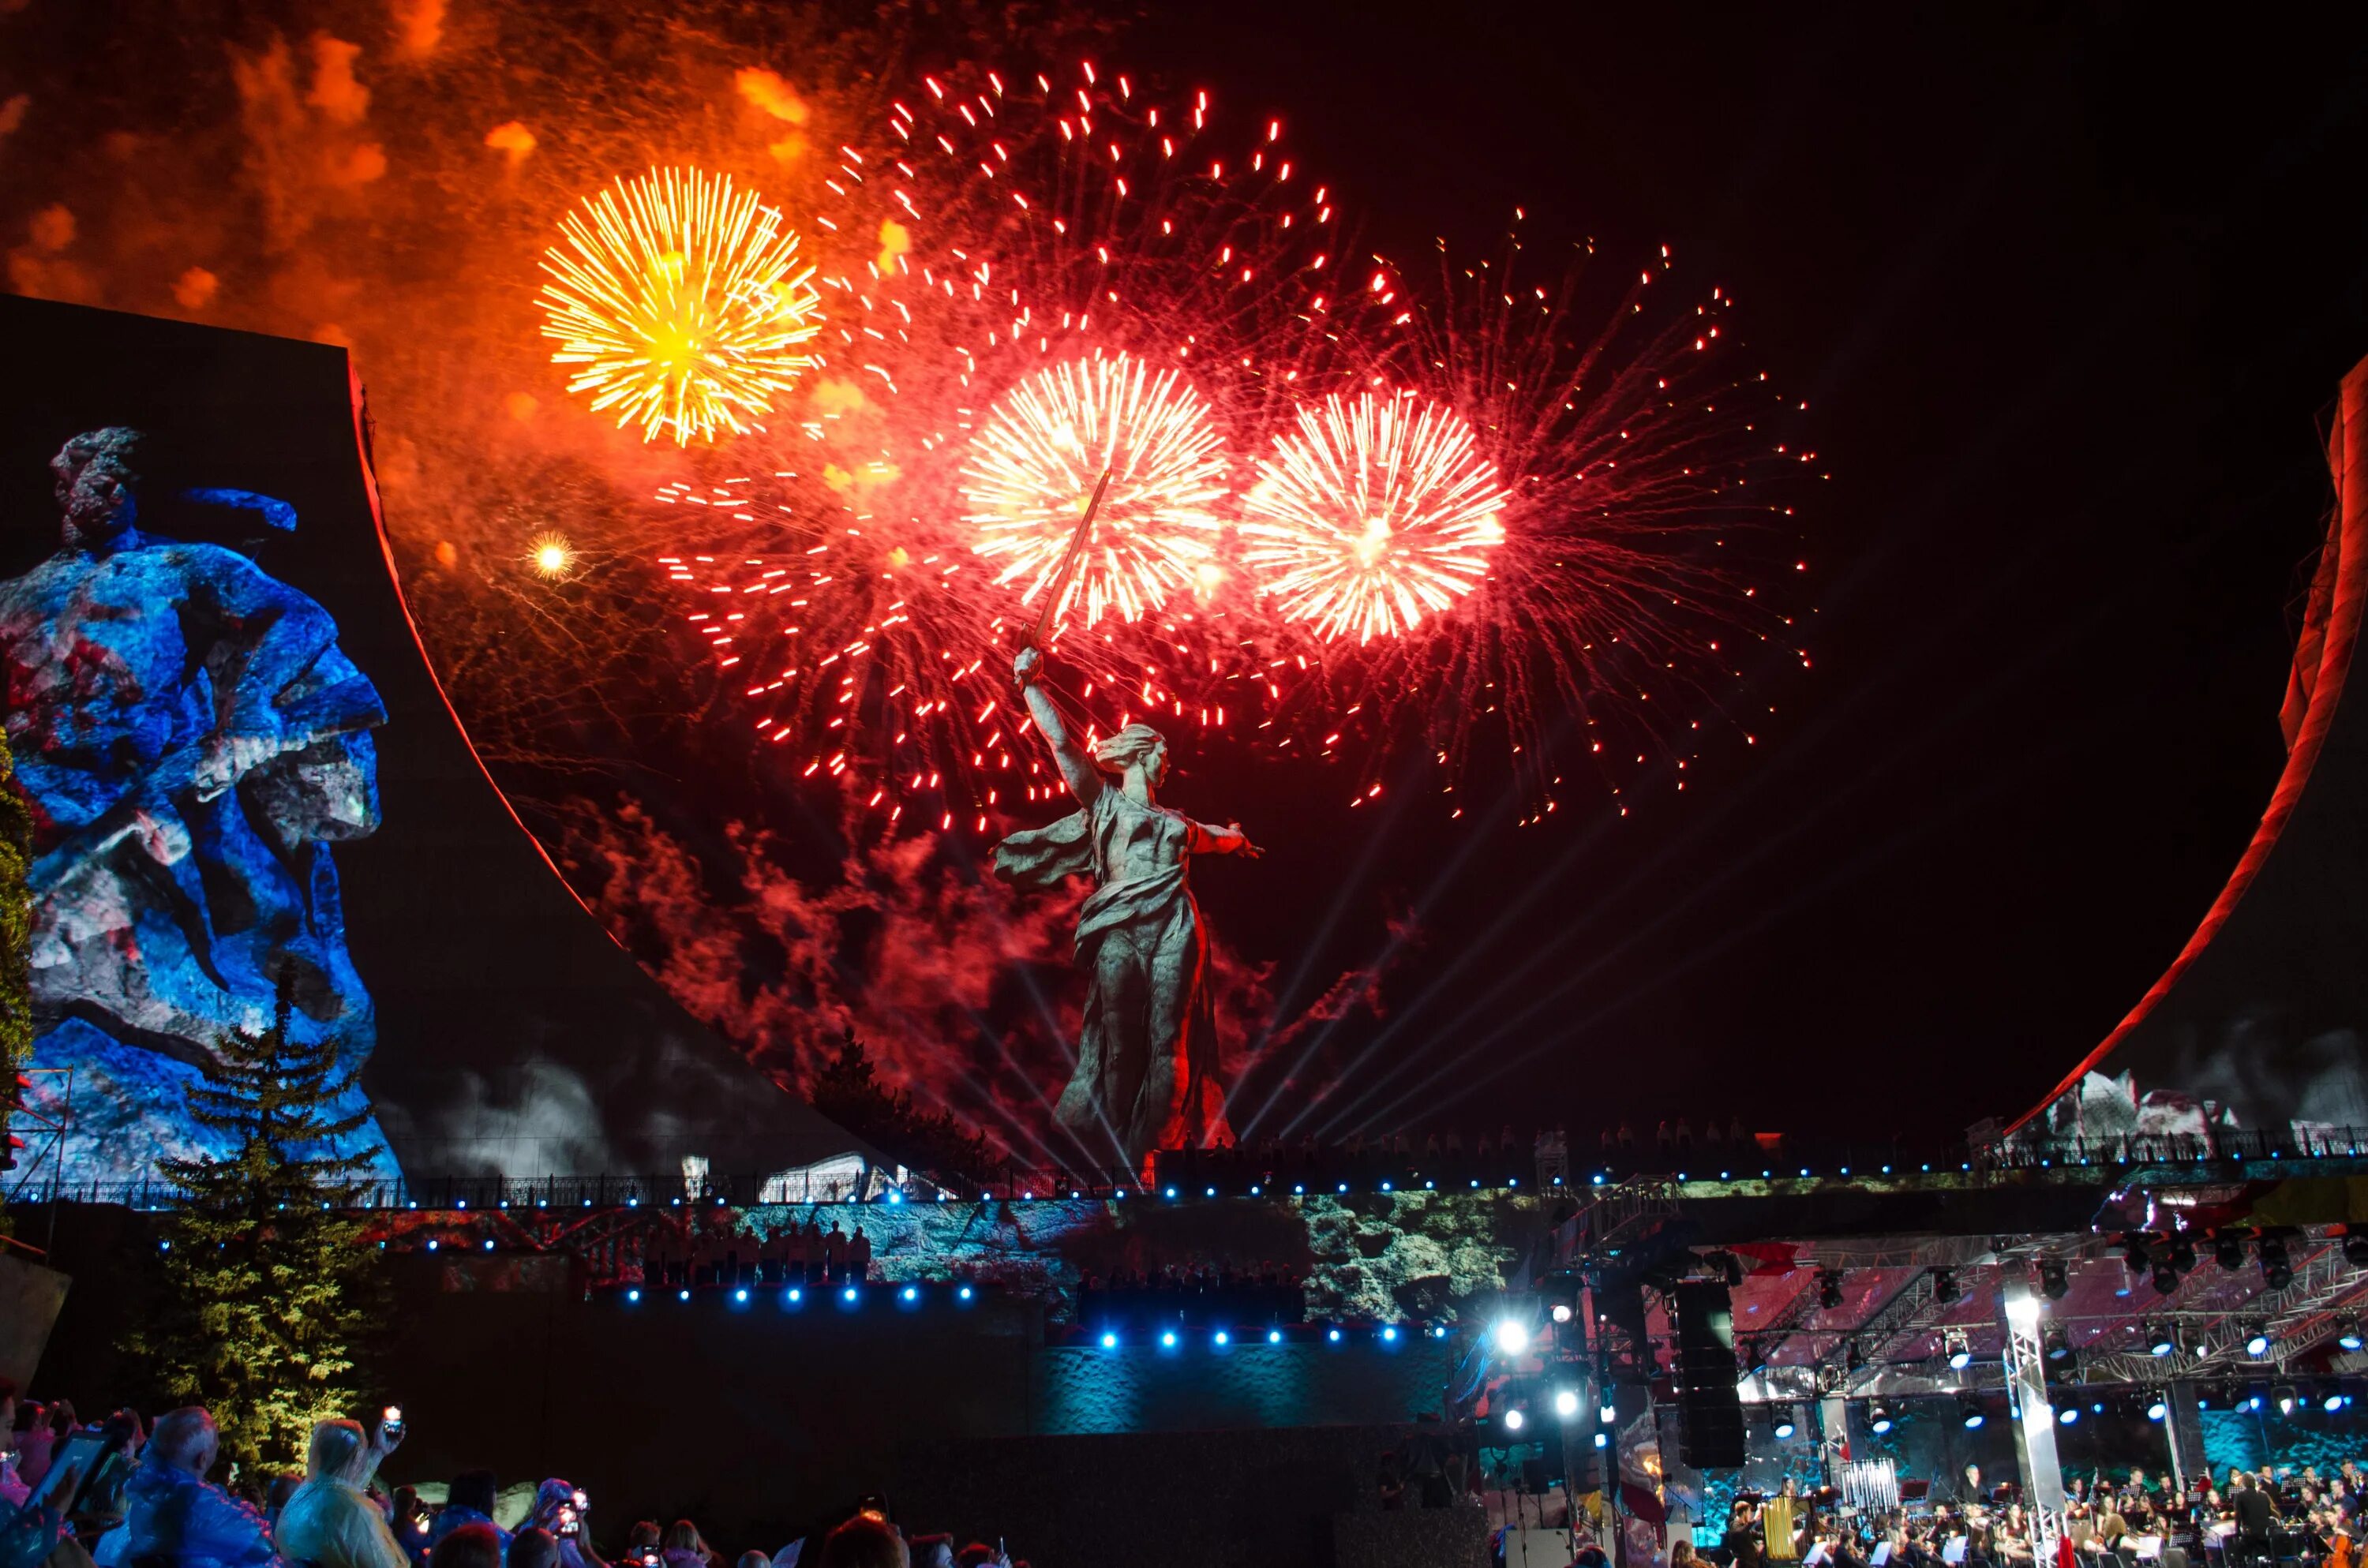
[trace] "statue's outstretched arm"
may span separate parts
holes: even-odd
[[[1042,665],[1042,654],[1032,647],[1022,649],[1015,660],[1014,672],[1034,722],[1043,735],[1066,782],[1081,805],[1090,807],[1105,786],[1099,770],[1071,737],[1052,697],[1036,683]]]
[[[1190,824],[1192,835],[1188,847],[1190,853],[1239,854],[1254,858],[1262,856],[1263,851],[1250,842],[1237,823],[1222,827],[1195,822]]]

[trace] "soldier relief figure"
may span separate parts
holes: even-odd
[[[1042,653],[1029,646],[1015,659],[1014,676],[1080,810],[1044,828],[1012,834],[996,848],[996,875],[1020,887],[1045,891],[1071,875],[1089,875],[1096,885],[1080,914],[1074,952],[1089,980],[1076,1071],[1057,1104],[1055,1118],[1089,1151],[1116,1145],[1137,1169],[1154,1150],[1230,1142],[1218,1073],[1206,936],[1188,882],[1191,857],[1205,854],[1259,855],[1237,824],[1211,827],[1157,804],[1155,793],[1167,770],[1167,748],[1159,733],[1142,723],[1130,724],[1086,753],[1072,737],[1051,695],[1039,683]]]
[[[74,437],[52,460],[61,547],[28,573],[0,584],[0,679],[6,679],[6,730],[34,817],[30,972],[36,1017],[35,1064],[78,1074],[67,1165],[113,1180],[140,1177],[160,1158],[224,1151],[183,1109],[198,1065],[225,1031],[264,1028],[284,989],[300,1039],[334,1041],[341,1064],[359,1063],[375,1043],[374,1008],[348,952],[332,845],[370,835],[381,820],[373,733],[388,717],[377,690],[339,648],[336,622],[324,608],[236,550],[151,533],[142,506],[141,432],[115,426]],[[278,532],[296,526],[293,507],[245,491],[204,490],[175,498],[217,517],[234,512]],[[373,1119],[347,1149],[394,1175],[393,1157]]]

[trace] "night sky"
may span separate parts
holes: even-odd
[[[1709,747],[1683,796],[1640,788],[1634,815],[1611,823],[1599,797],[1549,831],[1443,832],[1433,812],[1300,814],[1232,797],[1254,780],[1181,778],[1170,799],[1278,841],[1261,868],[1216,867],[1197,881],[1212,919],[1254,954],[1291,953],[1324,926],[1331,901],[1281,890],[1339,884],[1339,914],[1310,983],[1374,950],[1385,907],[1411,901],[1424,935],[1392,979],[1392,1017],[1335,1106],[1386,1068],[1397,1075],[1332,1125],[1532,1125],[1552,1116],[1589,1140],[1606,1121],[1709,1115],[1822,1136],[1953,1138],[1978,1117],[2026,1111],[2120,1018],[2179,949],[2248,839],[2284,756],[2276,722],[2300,599],[2331,496],[2317,437],[2340,377],[2368,347],[2368,46],[2314,14],[2192,32],[2136,6],[1930,17],[1873,9],[1482,6],[1398,12],[1310,1],[1190,6],[1154,21],[1149,54],[1247,108],[1283,110],[1306,163],[1367,198],[1376,248],[1419,258],[1438,234],[1464,248],[1491,246],[1513,207],[1617,248],[1670,242],[1691,279],[1726,285],[1755,357],[1812,403],[1811,434],[1834,478],[1806,502],[1810,672],[1768,687],[1781,712],[1758,748]]]
[[[1760,744],[1706,743],[1679,795],[1666,776],[1630,777],[1625,820],[1599,789],[1571,789],[1551,826],[1516,830],[1502,779],[1479,769],[1458,824],[1427,787],[1346,812],[1338,777],[1256,771],[1179,742],[1168,804],[1248,830],[1269,858],[1204,866],[1194,883],[1216,929],[1273,972],[1286,1016],[1410,932],[1387,966],[1381,1021],[1351,1014],[1333,1030],[1263,1061],[1235,1097],[1235,1125],[1260,1133],[1565,1122],[1588,1140],[1606,1122],[1740,1117],[1755,1130],[1943,1143],[1979,1118],[2025,1112],[2118,1021],[2180,949],[2248,841],[2284,757],[2277,723],[2300,600],[2330,498],[2318,431],[2343,371],[2368,351],[2368,12],[2302,7],[2220,16],[2207,31],[2166,7],[1742,7],[1493,5],[1398,9],[1338,0],[1193,0],[1117,24],[1110,52],[1172,87],[1210,86],[1227,114],[1283,117],[1292,154],[1364,222],[1371,245],[1426,276],[1438,236],[1464,256],[1494,253],[1517,205],[1536,238],[1593,237],[1607,258],[1674,248],[1684,298],[1729,290],[1748,361],[1810,403],[1805,433],[1832,478],[1799,498],[1803,542],[1776,548],[1813,670],[1770,659],[1736,698]],[[226,112],[225,55],[164,38],[129,28],[85,38],[65,8],[31,8],[74,65],[41,100],[86,138],[121,119]],[[670,831],[713,846],[723,821],[757,817],[837,865],[835,812],[750,760],[737,711],[704,740],[737,764],[627,776]],[[0,210],[56,199],[40,122],[5,148]],[[365,54],[390,108],[401,73]],[[736,12],[753,40],[777,12]],[[927,33],[939,9],[890,14]],[[301,38],[302,4],[271,8]]]

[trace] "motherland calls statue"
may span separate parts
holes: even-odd
[[[65,1167],[70,1179],[138,1179],[162,1157],[228,1153],[185,1112],[186,1091],[211,1044],[229,1030],[268,1028],[282,983],[291,996],[290,1031],[310,1042],[332,1040],[344,1065],[359,1064],[374,1044],[373,1006],[348,954],[331,842],[367,836],[380,823],[372,731],[387,718],[377,691],[336,646],[336,625],[321,606],[233,549],[146,536],[138,529],[139,432],[111,427],[74,437],[51,462],[63,524],[63,548],[28,574],[0,585],[0,666],[6,677],[6,729],[35,818],[30,972],[37,1027],[33,1065],[76,1070]],[[241,492],[197,492],[185,498],[257,513],[274,528],[295,526],[286,504]],[[341,1146],[398,1174],[375,1119]],[[342,1110],[367,1110],[358,1087]]]
[[[1089,978],[1076,1070],[1058,1102],[1054,1117],[1089,1151],[1116,1146],[1131,1167],[1140,1169],[1152,1150],[1228,1143],[1208,973],[1208,944],[1187,880],[1190,855],[1259,853],[1236,824],[1214,828],[1158,806],[1153,795],[1167,768],[1164,739],[1146,724],[1130,724],[1096,746],[1090,757],[1073,740],[1053,699],[1037,682],[1042,657],[1033,647],[1021,650],[1013,666],[1031,714],[1081,810],[1045,828],[1013,834],[996,848],[996,873],[1020,887],[1045,890],[1069,875],[1090,875],[1097,886],[1080,913],[1075,958]]]

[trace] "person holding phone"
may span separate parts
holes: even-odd
[[[551,1534],[556,1542],[558,1568],[609,1568],[593,1545],[588,1526],[588,1494],[562,1478],[549,1477],[540,1485],[528,1523]]]
[[[381,1462],[402,1439],[400,1418],[381,1421],[374,1435],[366,1438],[360,1425],[349,1420],[325,1420],[314,1426],[308,1449],[307,1477],[281,1510],[274,1534],[281,1556],[326,1568],[409,1568],[409,1562],[386,1517],[366,1492]]]

